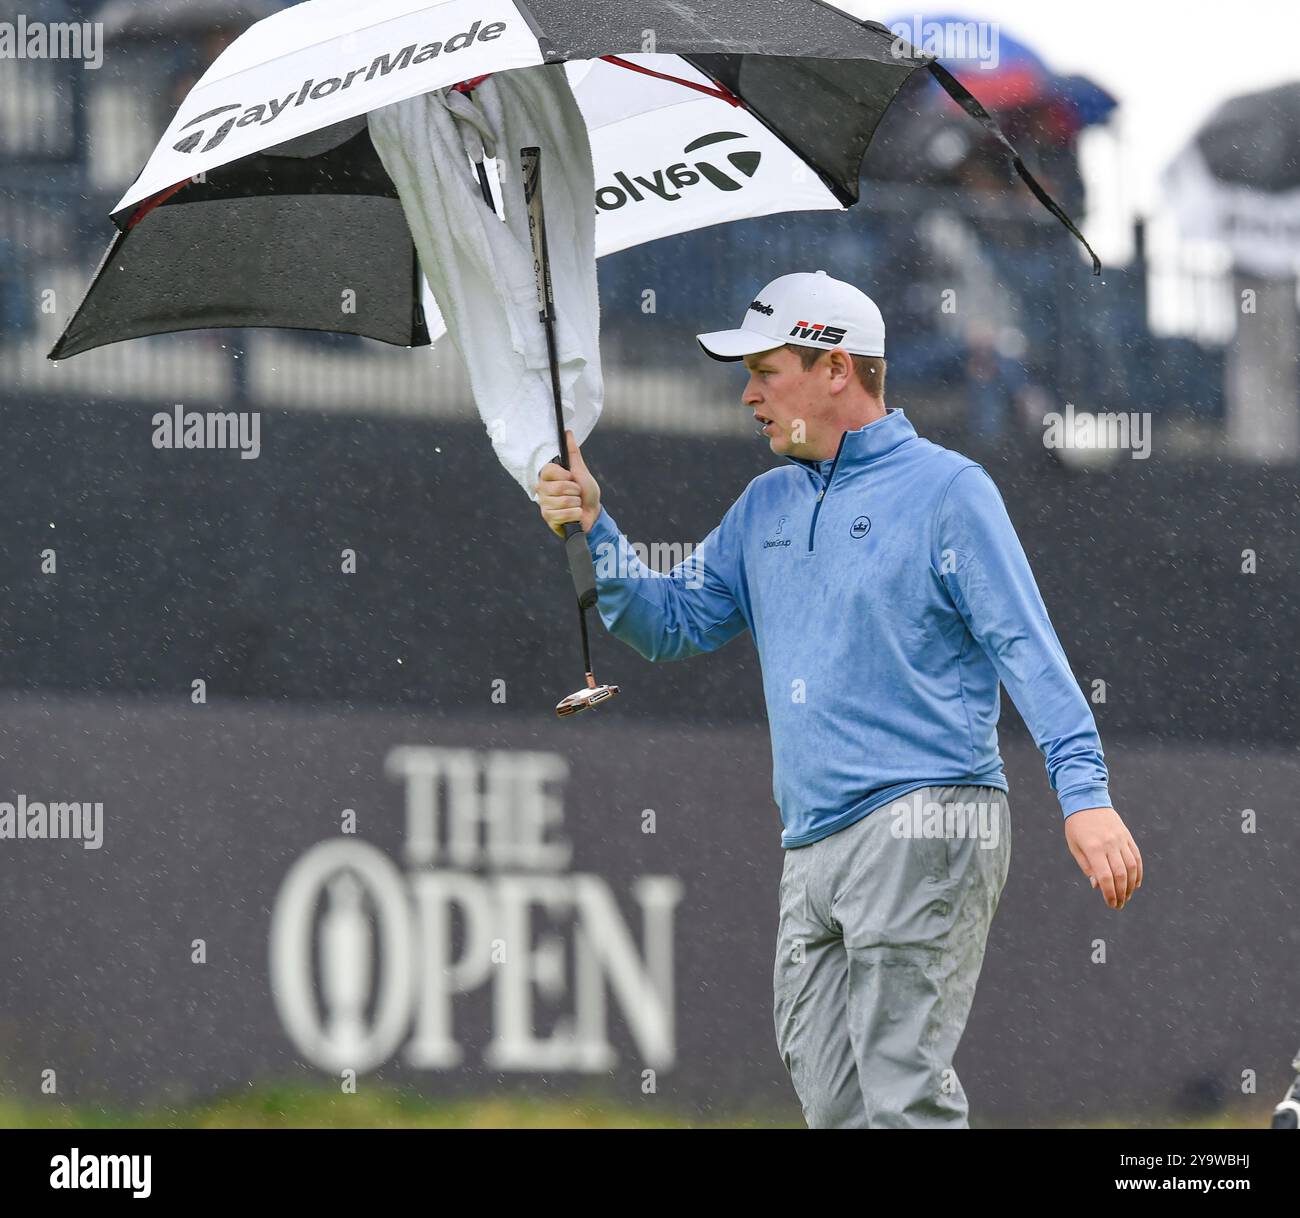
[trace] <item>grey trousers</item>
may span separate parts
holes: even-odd
[[[774,1012],[777,1043],[810,1128],[967,1127],[968,1103],[951,1063],[969,1014],[991,924],[1007,875],[1010,855],[1009,808],[1006,793],[990,786],[926,787],[878,809],[851,826],[810,845],[786,850],[780,893],[780,917],[774,977]]]

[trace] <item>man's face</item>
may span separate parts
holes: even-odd
[[[753,411],[757,422],[764,423],[762,434],[768,438],[770,450],[775,454],[808,459],[820,459],[819,445],[822,439],[819,423],[827,408],[823,379],[816,375],[824,361],[818,361],[806,373],[798,356],[782,346],[770,351],[744,357],[744,364],[750,375],[742,396],[742,403]]]

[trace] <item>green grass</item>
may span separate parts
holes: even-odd
[[[519,1097],[495,1099],[431,1100],[394,1087],[367,1086],[364,1082],[354,1096],[319,1087],[262,1086],[190,1104],[134,1109],[102,1107],[90,1104],[67,1105],[55,1100],[22,1103],[0,1098],[0,1128],[353,1128],[530,1129],[805,1128],[797,1109],[774,1112],[731,1113],[707,1118],[673,1108],[657,1097],[647,1097],[641,1105],[617,1104],[603,1098],[550,1100]],[[1273,1103],[1258,1101],[1202,1117],[1117,1114],[1106,1121],[1053,1123],[1060,1128],[1178,1128],[1183,1129],[1268,1128]],[[976,1128],[994,1128],[998,1125],[977,1119]]]
[[[1227,1107],[1218,1112],[1201,1116],[1180,1115],[1163,1118],[1157,1114],[1148,1113],[1123,1115],[1119,1114],[1108,1120],[1088,1123],[1074,1122],[1062,1122],[1060,1127],[1075,1129],[1090,1128],[1103,1129],[1165,1128],[1188,1129],[1269,1129],[1276,1100],[1255,1101]]]
[[[466,1129],[743,1128],[803,1128],[797,1109],[784,1114],[733,1114],[712,1119],[674,1110],[654,1096],[638,1106],[611,1103],[607,1098],[550,1100],[515,1097],[504,1099],[429,1100],[398,1089],[364,1085],[354,1095],[321,1088],[263,1086],[184,1106],[161,1106],[145,1110],[114,1109],[89,1105],[67,1105],[54,1101],[22,1104],[0,1098],[0,1128],[423,1128]]]

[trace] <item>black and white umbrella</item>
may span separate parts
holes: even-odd
[[[49,355],[58,360],[122,339],[208,327],[284,327],[356,334],[404,346],[425,345],[442,330],[424,316],[418,258],[397,193],[370,140],[365,115],[404,99],[532,65],[563,63],[589,129],[596,189],[597,255],[706,225],[789,210],[847,208],[857,201],[862,160],[882,115],[912,73],[926,69],[1004,146],[1025,183],[1082,243],[1078,229],[1033,179],[979,102],[932,57],[914,51],[881,24],[860,21],[820,0],[648,0],[614,5],[552,0],[446,0],[440,3],[307,1],[256,23],[225,50],[189,93],[143,170],[111,213],[118,231],[86,295]],[[365,310],[341,314],[335,303],[344,284],[369,303]]]
[[[1219,107],[1166,171],[1163,185],[1186,236],[1223,242],[1229,247],[1236,269],[1269,278],[1289,277],[1300,271],[1300,82],[1230,99]]]

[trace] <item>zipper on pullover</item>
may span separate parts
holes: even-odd
[[[848,433],[842,432],[837,451],[824,485],[818,494],[811,520],[808,547],[808,553],[813,554],[816,523],[824,499],[834,478],[839,459]]]

